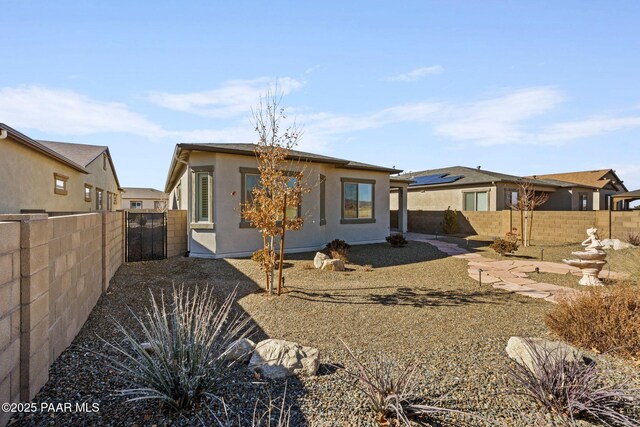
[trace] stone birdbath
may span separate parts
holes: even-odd
[[[604,286],[603,282],[598,277],[598,275],[606,263],[605,259],[607,255],[602,249],[603,245],[598,236],[596,227],[587,229],[588,238],[581,245],[586,247],[584,251],[573,252],[571,253],[579,259],[562,259],[565,264],[579,268],[583,275],[579,282],[580,285],[589,286]]]

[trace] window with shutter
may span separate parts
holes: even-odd
[[[197,196],[197,216],[196,220],[199,222],[210,222],[210,174],[206,172],[196,172],[196,182],[197,188],[196,192]]]

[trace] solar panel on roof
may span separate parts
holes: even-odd
[[[409,185],[414,186],[431,185],[451,183],[463,178],[463,176],[451,176],[447,173],[438,174],[419,176],[413,178],[414,182]]]

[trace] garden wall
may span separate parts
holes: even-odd
[[[187,250],[187,210],[169,210],[167,213],[167,257],[169,258],[175,256],[182,256]]]
[[[50,218],[43,214],[27,215],[0,215],[0,402],[29,401],[46,382],[50,365],[71,342],[85,322],[101,294],[108,286],[108,282],[122,262],[122,212],[110,212],[54,217]],[[0,426],[5,425],[11,414],[0,413]]]
[[[594,226],[599,229],[599,234],[602,239],[611,237],[623,240],[627,238],[628,233],[640,233],[640,211],[534,211],[533,224],[533,241],[559,243],[579,242],[586,238],[586,229]],[[518,211],[502,210],[504,211],[479,212],[465,211],[457,212],[461,234],[489,236],[488,237],[502,236],[514,227],[520,230],[520,215]],[[443,211],[422,211],[410,210],[408,214],[408,227],[410,232],[434,234],[442,232]]]

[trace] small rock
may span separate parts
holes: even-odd
[[[249,369],[253,371],[258,371],[265,377],[273,379],[283,378],[294,375],[302,375],[311,376],[315,375],[319,367],[319,350],[311,347],[306,347],[296,343],[282,340],[272,339],[268,339],[257,344],[254,351],[249,364]]]
[[[314,258],[314,267],[317,269],[323,268],[322,267],[325,260],[329,260],[330,258],[329,256],[321,252],[317,252]]]
[[[621,250],[623,249],[634,248],[635,246],[627,242],[624,242],[619,239],[605,239],[601,241],[603,248],[608,249]]]
[[[149,354],[154,354],[155,352],[155,351],[151,343],[147,342],[144,342],[140,344],[140,346],[143,350]]]
[[[256,345],[252,340],[246,338],[242,338],[232,343],[227,350],[224,355],[225,359],[232,361],[245,361],[250,359],[251,354],[254,350]]]
[[[576,348],[562,342],[546,340],[539,338],[526,338],[513,336],[509,340],[506,349],[507,354],[518,363],[523,365],[535,373],[536,368],[532,351],[541,353],[545,351],[549,352],[551,357],[559,357],[563,356],[567,362],[572,362],[583,361],[582,353]]]
[[[322,270],[335,271],[345,271],[345,266],[343,261],[339,259],[328,259],[323,262],[323,264],[321,268]]]

